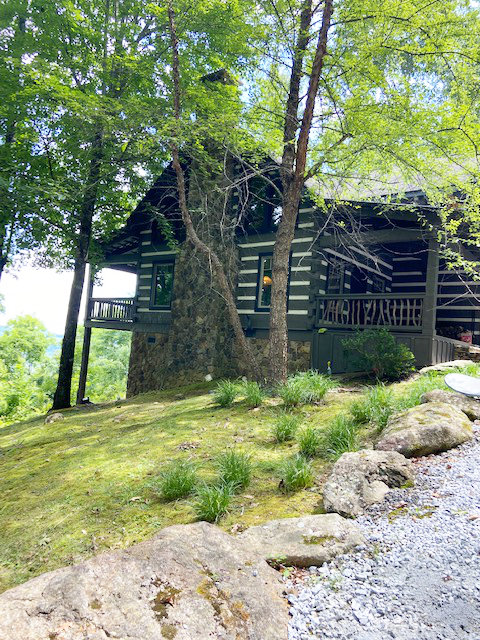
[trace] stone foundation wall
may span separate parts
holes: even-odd
[[[311,341],[303,341],[289,340],[289,352],[288,363],[289,373],[294,373],[298,371],[304,371],[311,368]],[[252,345],[255,357],[264,377],[267,377],[269,364],[268,339],[252,338],[250,341]]]
[[[212,356],[209,352],[209,341],[205,340],[205,353],[190,353],[182,359],[183,367],[176,366],[173,376],[168,374],[167,360],[170,356],[168,349],[169,338],[168,334],[140,333],[134,331],[132,338],[127,387],[127,397],[142,393],[187,384],[204,380],[205,375],[211,374],[214,379],[218,379],[222,377],[236,377],[237,371],[235,364],[232,360],[221,368],[212,365]],[[290,340],[289,345],[289,372],[308,370],[311,366],[311,342]],[[267,377],[268,367],[268,343],[267,339],[251,338],[251,343],[263,376]],[[186,364],[189,357],[191,362]]]

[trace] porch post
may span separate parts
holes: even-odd
[[[438,287],[439,255],[439,248],[436,238],[430,238],[428,242],[428,253],[426,275],[426,292],[423,309],[422,332],[425,335],[434,336],[436,327],[436,318]]]
[[[85,312],[84,331],[79,381],[76,399],[76,404],[81,404],[85,396],[90,349],[92,328],[86,326],[90,305],[90,301],[92,297],[94,281],[94,272],[90,263],[89,268],[89,278],[87,292],[86,308]]]

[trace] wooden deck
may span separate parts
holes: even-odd
[[[105,322],[110,322],[133,323],[135,320],[135,298],[91,298],[88,303],[86,321]]]

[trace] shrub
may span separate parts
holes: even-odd
[[[276,442],[280,443],[288,441],[293,439],[300,423],[300,416],[289,413],[284,413],[279,416],[273,426],[273,436]]]
[[[250,483],[252,470],[252,465],[250,456],[246,453],[229,450],[220,455],[217,461],[217,465],[219,472],[220,484],[229,485],[233,491],[237,491],[246,487]]]
[[[281,481],[280,485],[285,492],[290,492],[312,486],[314,477],[311,462],[300,455],[296,455],[296,456],[287,460],[282,467]]]
[[[191,462],[172,462],[159,476],[155,482],[153,488],[164,500],[171,501],[183,498],[192,493],[197,481],[196,470]]]
[[[296,374],[288,378],[287,382],[279,386],[277,390],[278,395],[282,398],[283,402],[286,407],[293,407],[302,404],[318,402],[323,400],[327,392],[335,386],[334,382],[330,377],[319,374],[313,370]]]
[[[374,374],[377,379],[384,380],[397,381],[405,377],[413,371],[415,362],[413,354],[405,345],[396,341],[394,337],[387,329],[380,328],[378,329],[369,329],[362,331],[358,331],[350,338],[344,339],[342,343],[346,351],[351,354],[353,364],[361,370]]]
[[[321,442],[321,437],[317,429],[311,426],[305,428],[298,434],[297,439],[299,446],[299,450],[302,456],[309,458],[314,457],[319,453]]]
[[[242,392],[245,398],[245,402],[249,408],[254,408],[259,407],[262,403],[264,399],[264,394],[260,386],[257,382],[253,381],[248,381],[243,384]]]
[[[238,394],[238,385],[230,380],[222,380],[219,381],[215,390],[214,391],[214,402],[221,407],[228,407],[232,405],[234,401]]]
[[[332,459],[336,459],[346,452],[357,450],[357,438],[358,426],[351,416],[340,415],[335,418],[327,427],[322,434],[320,447],[321,451],[324,456]]]
[[[373,425],[380,431],[384,429],[390,417],[395,409],[395,400],[392,391],[381,382],[367,391],[364,396],[355,401],[350,408],[350,412],[352,417],[357,424],[362,424],[369,423]]]
[[[197,519],[209,522],[217,522],[221,516],[227,512],[234,492],[231,486],[223,484],[213,486],[205,485],[198,487],[196,494],[196,499],[193,505]]]

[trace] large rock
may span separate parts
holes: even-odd
[[[251,527],[238,536],[270,563],[301,567],[319,566],[340,554],[346,553],[364,542],[363,536],[359,529],[354,523],[343,518],[336,514],[322,514],[270,521],[262,525]]]
[[[459,393],[438,389],[423,393],[421,399],[422,403],[435,402],[443,402],[451,405],[462,411],[472,420],[480,420],[480,402],[472,398]]]
[[[344,453],[335,464],[323,490],[324,507],[327,512],[336,512],[344,516],[353,517],[361,514],[367,506],[383,500],[390,487],[398,487],[413,480],[414,476],[412,463],[399,453],[392,451],[383,451],[363,450],[358,452]]]
[[[456,369],[472,365],[472,360],[464,359],[459,359],[457,360],[449,361],[428,366],[422,368],[419,372],[420,374],[427,373],[431,371],[444,371],[448,372]]]
[[[449,404],[440,402],[433,402],[419,405],[398,414],[391,418],[379,441],[376,446],[377,449],[387,451],[397,451],[407,457],[421,456],[448,450],[472,438],[473,432],[471,422],[463,412]]]
[[[121,551],[105,553],[81,564],[47,573],[0,595],[0,640],[105,640],[115,638],[123,640],[282,640],[287,638],[288,612],[282,596],[282,583],[278,573],[239,540],[206,523],[168,527],[152,540]]]

